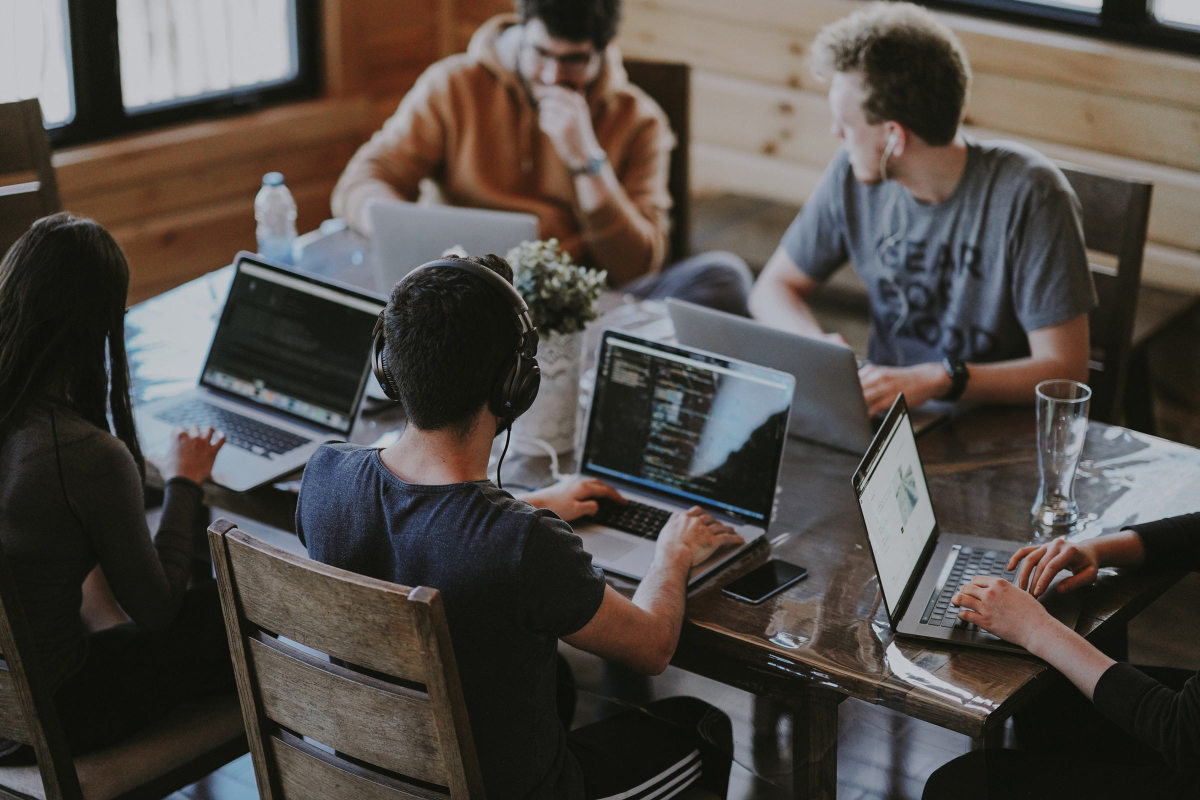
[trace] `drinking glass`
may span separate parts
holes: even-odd
[[[1039,479],[1038,493],[1031,510],[1033,524],[1040,533],[1054,535],[1070,532],[1080,516],[1073,489],[1076,471],[1087,433],[1089,403],[1092,392],[1087,385],[1073,380],[1058,379],[1043,381],[1036,386],[1036,407]]]

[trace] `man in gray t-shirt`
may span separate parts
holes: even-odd
[[[885,411],[900,391],[914,407],[930,399],[1031,402],[1035,383],[1048,378],[1087,379],[1088,314],[1096,302],[1083,242],[1078,201],[1059,169],[1035,151],[1017,144],[972,141],[959,131],[970,75],[965,54],[953,34],[922,9],[906,4],[872,5],[824,29],[813,44],[814,69],[831,77],[829,96],[835,132],[845,143],[762,273],[751,297],[751,312],[766,323],[825,338],[808,307],[805,301],[848,259],[866,284],[871,310],[870,363],[859,373],[870,413]]]

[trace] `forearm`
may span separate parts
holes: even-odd
[[[632,201],[618,182],[611,168],[607,165],[599,175],[578,175],[574,179],[584,240],[592,262],[586,266],[607,270],[610,284],[618,288],[646,274],[657,272],[664,264],[669,221],[665,212],[651,209],[649,217]]]
[[[1066,358],[1045,357],[1041,358],[1028,357],[1000,362],[968,364],[969,381],[961,399],[965,401],[1021,404],[1034,402],[1036,385],[1043,380],[1063,378],[1086,382],[1088,376],[1086,361],[1079,362]]]
[[[1074,684],[1089,700],[1093,698],[1097,682],[1107,669],[1117,662],[1093,646],[1082,637],[1047,614],[1041,624],[1033,629],[1024,645],[1032,654],[1042,659],[1058,670]]]
[[[690,559],[685,555],[656,556],[646,576],[640,583],[632,598],[633,604],[644,611],[653,621],[656,635],[647,641],[646,663],[642,670],[655,675],[665,669],[676,649],[685,614],[687,578],[690,570]]]
[[[752,316],[757,320],[773,327],[811,337],[822,337],[823,332],[803,294],[778,277],[777,270],[769,266],[754,284],[748,302]]]

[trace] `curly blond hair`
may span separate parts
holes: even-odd
[[[869,123],[876,124],[890,120],[900,122],[929,144],[944,145],[953,140],[961,123],[971,80],[971,71],[965,51],[954,33],[923,8],[909,3],[875,2],[843,19],[829,25],[818,34],[812,46],[811,62],[814,73],[823,80],[835,72],[861,74],[866,92],[862,108]]]

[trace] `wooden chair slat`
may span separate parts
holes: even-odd
[[[418,779],[444,785],[448,780],[430,700],[425,693],[398,688],[390,690],[380,682],[363,677],[358,680],[344,668],[309,657],[290,655],[260,641],[250,640],[250,661],[257,677],[264,716],[273,722],[348,755]],[[395,747],[396,740],[405,742],[405,747]]]
[[[364,800],[426,800],[445,799],[446,794],[423,789],[375,774],[300,742],[272,738],[269,743],[272,756],[278,762],[280,774],[280,797],[284,800],[326,800],[339,797],[352,797]]]
[[[407,599],[395,584],[364,578],[362,582],[345,584],[339,597],[326,598],[312,589],[323,566],[285,552],[288,558],[269,556],[251,544],[229,539],[230,557],[238,577],[243,613],[248,621],[273,633],[297,641],[339,659],[420,683],[426,683],[424,653],[410,616],[396,611]],[[379,647],[379,641],[388,641],[389,647]]]
[[[31,730],[26,721],[24,709],[12,676],[7,667],[7,663],[0,662],[0,729],[0,737],[24,743],[30,743],[33,739]]]
[[[0,175],[34,175],[38,185],[31,193],[0,193],[0,253],[4,252],[37,219],[62,209],[48,138],[45,131],[39,101],[31,99],[0,104],[0,131],[6,132],[0,138]]]

